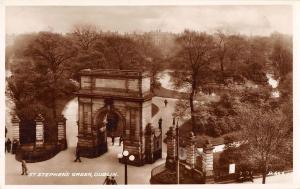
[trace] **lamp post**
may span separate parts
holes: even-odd
[[[178,122],[179,118],[177,118],[176,126],[176,155],[177,153],[176,159],[177,173],[176,171],[177,180],[177,184],[180,184],[180,180],[179,167],[180,167],[179,164],[179,129]],[[173,124],[175,127],[175,119],[176,119],[174,116],[173,118]]]
[[[179,167],[180,167],[179,164],[179,132],[178,121],[179,117],[177,120],[176,127],[176,131],[177,143],[176,147],[177,159],[177,184],[180,184],[180,180]]]
[[[129,159],[129,161],[133,161],[135,160],[135,156],[134,155],[130,155],[129,157],[129,152],[126,150],[124,150],[123,153],[118,154],[118,158],[121,159],[123,158],[124,159],[125,171],[125,184],[126,186],[128,182],[126,181],[128,181],[127,170],[127,164]]]

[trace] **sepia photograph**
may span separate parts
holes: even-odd
[[[294,171],[293,150],[293,10],[292,4],[232,5],[150,5],[68,6],[32,6],[5,6],[5,120],[5,143],[4,166],[5,185],[161,185],[180,184],[184,185],[225,184],[246,184],[250,187],[259,184],[293,184]]]

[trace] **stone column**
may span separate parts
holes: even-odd
[[[152,125],[150,123],[146,126],[145,137],[145,157],[146,163],[152,163],[153,161],[153,154],[154,148],[153,139],[154,131]]]
[[[176,135],[175,130],[173,126],[171,126],[166,134],[167,136],[167,154],[166,163],[166,167],[170,169],[175,170],[176,166]]]
[[[58,136],[58,145],[59,145],[61,150],[65,150],[67,148],[66,135],[66,118],[62,115],[60,115],[57,119]]]
[[[187,148],[186,146],[187,152],[187,157],[186,161],[191,167],[192,168],[196,167],[195,166],[195,160],[196,162],[195,155],[195,136],[193,132],[190,132],[188,137],[187,144]]]
[[[15,113],[12,117],[12,121],[11,119],[12,125],[12,141],[17,140],[19,143],[20,141],[20,120],[16,114]]]
[[[214,179],[213,164],[213,150],[214,148],[210,142],[208,141],[206,145],[203,149],[203,153],[202,158],[203,159],[202,166],[203,171],[205,174],[205,183],[214,183]]]
[[[42,115],[40,113],[36,118],[35,120],[36,124],[36,143],[35,141],[36,148],[39,148],[43,147],[44,141],[44,119]]]

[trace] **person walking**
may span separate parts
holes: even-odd
[[[254,181],[253,180],[253,171],[251,169],[250,174],[250,180],[253,184]]]
[[[7,150],[9,154],[11,150],[11,145],[12,143],[10,139],[8,137],[7,144]]]
[[[23,174],[28,175],[27,171],[28,171],[26,164],[26,161],[24,160],[21,161],[22,169],[22,174],[20,175],[25,175]]]
[[[123,143],[123,138],[124,137],[120,136],[119,141],[119,146],[121,146],[122,141]]]
[[[7,151],[7,141],[5,141],[5,154]]]
[[[76,159],[73,161],[76,162],[78,161],[81,162],[80,155],[80,151],[78,147],[76,149]]]
[[[111,184],[111,180],[109,176],[108,175],[104,181],[103,185],[110,185]]]
[[[168,102],[166,98],[164,101],[165,107],[167,107]]]
[[[160,131],[162,128],[162,118],[160,118],[158,122],[159,126]]]
[[[113,175],[110,181],[111,185],[117,185],[117,183],[115,179],[114,180],[114,176]]]
[[[15,139],[14,138],[12,145],[12,154],[15,154],[18,146],[18,141]]]
[[[112,146],[114,146],[115,138],[115,136],[113,135],[111,136],[112,140]]]

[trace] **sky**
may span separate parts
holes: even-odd
[[[292,16],[293,17],[292,7],[287,5],[207,5],[203,6],[109,6],[30,6],[10,6],[6,7],[5,25],[7,34],[17,34],[44,31],[51,31],[61,33],[71,32],[74,26],[80,24],[91,24],[104,31],[117,31],[122,33],[136,31],[141,32],[157,30],[179,33],[186,29],[191,29],[201,31],[213,32],[217,29],[221,29],[230,32],[239,33],[249,35],[268,35],[275,31],[286,34],[292,34],[293,28]]]

